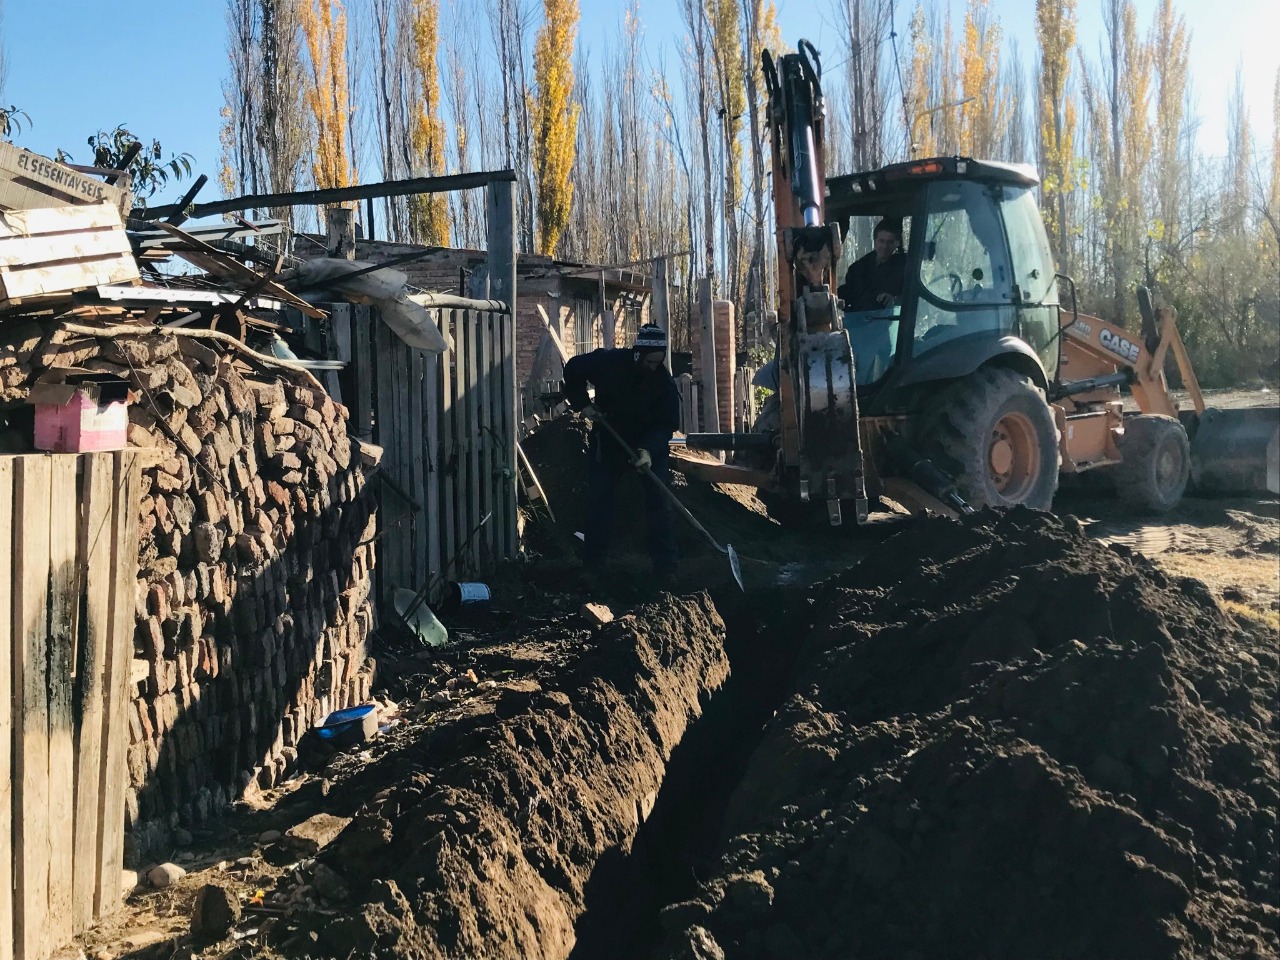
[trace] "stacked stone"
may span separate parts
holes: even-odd
[[[32,380],[50,367],[72,366],[124,377],[139,395],[130,408],[129,444],[146,450],[140,503],[140,572],[137,587],[134,686],[129,718],[127,819],[135,859],[164,848],[174,827],[203,823],[250,786],[269,788],[291,771],[300,737],[334,711],[368,700],[373,677],[367,642],[375,621],[370,596],[375,510],[361,461],[346,433],[347,413],[306,374],[258,364],[239,350],[223,352],[219,343],[140,327],[137,336],[76,336],[58,328],[30,350],[24,366]]]

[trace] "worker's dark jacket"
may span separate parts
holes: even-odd
[[[577,412],[590,402],[587,391],[588,383],[595,388],[595,406],[606,414],[609,422],[632,448],[642,448],[648,451],[655,462],[666,457],[668,442],[680,425],[680,403],[678,391],[669,372],[663,366],[652,374],[644,374],[636,362],[632,349],[599,349],[571,358],[564,367],[564,391],[570,406]],[[603,428],[593,427],[591,451],[602,461],[621,466],[627,464],[627,457],[615,440]]]
[[[853,262],[847,271],[845,281],[838,289],[837,294],[844,302],[846,311],[876,310],[882,306],[877,299],[881,294],[887,293],[896,298],[902,295],[904,285],[906,256],[901,252],[895,253],[883,264],[878,263],[873,251]]]

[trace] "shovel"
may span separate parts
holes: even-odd
[[[681,515],[700,532],[709,543],[718,551],[728,556],[733,576],[741,590],[746,593],[738,555],[731,544],[721,545],[691,513],[666,484],[646,467],[641,472],[650,479],[670,501]],[[637,458],[636,453],[606,419],[600,418],[594,421],[603,426],[619,444],[632,462]]]

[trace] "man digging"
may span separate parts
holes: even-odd
[[[604,572],[612,527],[616,485],[629,469],[648,470],[665,485],[670,481],[668,442],[679,427],[680,399],[671,375],[664,364],[668,342],[664,331],[656,325],[641,326],[632,349],[600,349],[571,358],[564,367],[564,393],[571,408],[593,422],[588,448],[588,480],[584,558],[584,574],[590,582]],[[648,549],[658,581],[667,586],[673,581],[678,558],[670,508],[661,491],[650,481],[643,486],[648,524]],[[637,454],[634,462],[609,430],[596,421],[605,420]],[[594,402],[588,395],[588,384],[595,388]]]

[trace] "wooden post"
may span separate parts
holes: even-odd
[[[12,783],[14,772],[12,765],[13,705],[14,701],[12,639],[14,589],[13,574],[14,543],[12,517],[14,504],[13,487],[13,458],[0,456],[0,836],[7,848],[0,858],[0,960],[13,960],[14,931],[13,922],[13,867],[12,850],[7,847],[14,832]]]
[[[511,428],[504,437],[506,448],[505,462],[514,465],[516,461],[516,440],[515,419],[518,401],[515,371],[515,336],[518,323],[514,183],[510,181],[489,183],[486,189],[487,207],[488,259],[491,297],[509,305],[510,317],[503,340],[503,374],[505,386],[507,412],[503,422]],[[518,552],[518,532],[516,522],[516,510],[508,511],[506,528],[501,539],[504,555],[510,559]],[[512,470],[510,477],[506,479],[507,495],[515,502],[517,481],[516,471]]]
[[[91,925],[97,901],[100,866],[97,854],[100,830],[99,808],[104,744],[106,678],[113,634],[111,599],[116,587],[112,571],[115,513],[115,461],[112,453],[95,453],[85,457],[82,529],[80,536],[80,559],[85,595],[85,622],[81,633],[82,657],[76,664],[76,696],[82,707],[76,747],[78,763],[75,788],[74,871],[75,930],[85,930]]]
[[[326,246],[330,257],[352,260],[356,258],[356,250],[353,211],[349,208],[335,205],[326,208],[327,241]]]
[[[20,547],[14,554],[13,655],[14,674],[12,696],[15,731],[13,751],[14,809],[20,812],[13,830],[14,898],[14,941],[19,957],[41,957],[60,945],[51,943],[47,917],[50,852],[47,666],[51,457],[33,456],[15,459],[13,514],[14,544]]]
[[[715,329],[711,279],[705,278],[700,282],[699,305],[699,325],[702,386],[703,429],[706,433],[720,433],[715,342]]]
[[[666,365],[670,370],[671,358],[671,340],[668,271],[668,259],[658,258],[653,261],[653,273],[651,279],[650,321],[662,328],[667,335],[667,344]]]
[[[76,646],[80,606],[80,589],[76,568],[76,560],[79,519],[76,473],[78,456],[64,454],[50,457],[51,479],[49,490],[49,615],[47,637],[49,736],[49,871],[47,936],[55,946],[67,943],[75,936],[73,890],[74,866],[74,796],[75,768],[72,695],[73,652]]]
[[[121,901],[120,877],[123,866],[125,790],[128,780],[126,753],[130,734],[127,719],[132,652],[128,643],[121,640],[132,635],[135,622],[134,596],[138,575],[139,504],[141,495],[141,467],[136,449],[112,453],[115,466],[115,554],[112,566],[115,587],[112,591],[111,606],[113,636],[106,665],[103,741],[104,747],[99,793],[99,861],[101,865],[95,909],[98,916],[111,912]]]

